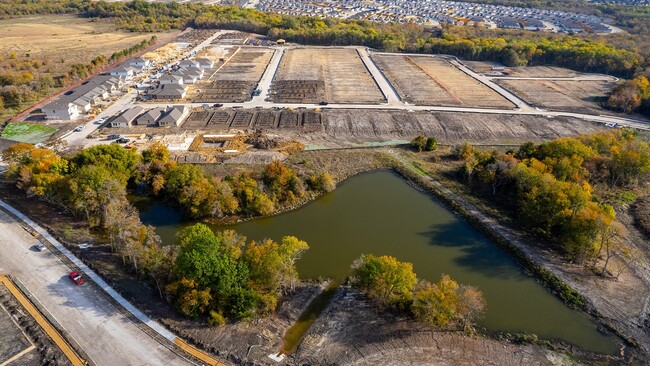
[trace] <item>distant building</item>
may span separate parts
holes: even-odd
[[[124,77],[126,81],[127,80],[131,80],[136,73],[136,69],[132,67],[128,66],[119,66],[117,67],[112,69],[106,72],[110,75],[115,76]]]
[[[284,39],[279,39],[275,42],[279,45],[283,45],[286,44],[286,40]]]
[[[152,62],[149,60],[145,59],[141,57],[136,57],[138,58],[133,58],[127,61],[128,65],[129,66],[140,69],[145,68],[151,66]]]
[[[65,92],[54,101],[41,108],[45,114],[47,119],[58,120],[72,120],[78,118],[82,113],[89,112],[94,104],[103,99],[107,99],[110,95],[118,90],[123,84],[124,80],[118,76],[99,75],[84,82],[76,87]]]

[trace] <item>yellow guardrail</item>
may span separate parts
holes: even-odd
[[[17,300],[30,314],[70,361],[73,366],[83,366],[86,364],[82,358],[78,355],[61,335],[50,323],[14,284],[6,275],[0,275],[0,281],[12,294]]]

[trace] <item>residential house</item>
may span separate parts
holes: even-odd
[[[186,85],[170,84],[165,84],[159,86],[150,93],[150,96],[154,99],[182,99],[186,97],[188,87]]]
[[[161,76],[159,80],[161,85],[167,85],[171,84],[182,85],[183,83],[183,77],[179,75],[175,74],[171,75],[165,75]]]
[[[142,126],[155,126],[159,118],[166,112],[166,108],[162,107],[158,107],[152,109],[141,115],[135,120],[135,124]]]
[[[167,126],[181,126],[184,120],[189,114],[190,110],[184,106],[177,106],[169,109],[158,121],[158,125],[162,127]]]
[[[144,109],[139,106],[134,107],[124,111],[120,114],[112,119],[110,122],[110,127],[130,127],[135,119],[142,113]]]

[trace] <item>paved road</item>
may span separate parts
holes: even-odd
[[[104,292],[91,285],[76,286],[66,277],[71,269],[49,250],[38,252],[30,249],[37,241],[12,218],[0,210],[0,272],[14,275],[23,283],[55,319],[83,349],[96,365],[190,365],[187,361],[166,348],[145,333],[107,301]]]
[[[383,73],[371,59],[368,52],[368,49],[366,48],[361,49],[357,48],[357,51],[368,70],[369,70],[380,89],[387,101],[389,105],[403,104],[400,99],[397,93],[386,77]]]
[[[284,48],[276,48],[276,49],[265,71],[258,84],[257,89],[260,90],[260,95],[254,96],[250,102],[251,105],[255,107],[264,105],[269,93],[271,85],[277,71],[282,58],[284,53]]]

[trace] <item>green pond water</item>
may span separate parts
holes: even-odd
[[[412,262],[418,277],[436,281],[444,273],[461,283],[476,286],[484,293],[487,305],[485,316],[479,323],[490,331],[524,332],[537,334],[540,338],[561,340],[588,350],[603,353],[614,353],[617,347],[613,338],[599,332],[595,323],[585,314],[569,308],[531,277],[527,275],[509,255],[437,202],[407,184],[404,180],[389,172],[381,171],[359,175],[344,182],[333,192],[300,209],[280,215],[227,226],[213,226],[213,230],[233,229],[253,240],[268,238],[277,240],[286,235],[294,235],[308,243],[311,247],[296,265],[302,278],[328,277],[339,280],[347,276],[352,262],[363,253],[396,256],[399,260]],[[180,212],[163,204],[144,200],[135,203],[141,212],[143,222],[154,225],[165,242],[171,242],[179,228],[190,223],[182,223]]]

